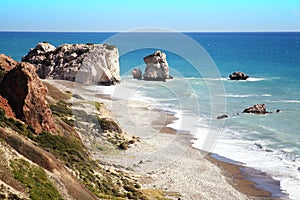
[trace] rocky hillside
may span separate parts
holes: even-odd
[[[107,44],[64,44],[56,48],[52,45],[46,42],[36,44],[36,47],[30,50],[27,55],[22,58],[22,61],[32,63],[37,69],[37,73],[41,79],[56,79],[74,81],[84,83],[89,83],[105,85],[110,85],[118,83],[121,79],[119,73],[119,55],[118,50],[115,46]]]
[[[105,145],[116,151],[122,151],[127,148],[133,143],[138,142],[138,138],[130,136],[121,129],[118,124],[109,116],[104,104],[100,102],[91,102],[84,99],[77,94],[73,94],[68,91],[62,91],[48,83],[44,84],[38,77],[33,66],[28,63],[19,63],[4,55],[0,55],[1,82],[0,87],[0,190],[0,199],[76,199],[80,200],[97,199],[163,199],[165,198],[142,188],[137,181],[136,175],[120,166],[116,166],[112,163],[106,163],[93,159],[85,144],[81,140],[82,134],[86,134],[86,120],[94,119],[97,126],[93,126],[94,137]],[[92,117],[83,110],[92,107],[95,111]],[[77,102],[74,106],[71,102]],[[75,119],[75,115],[80,116]]]

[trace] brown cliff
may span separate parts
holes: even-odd
[[[45,98],[47,93],[47,89],[40,80],[35,71],[36,70],[34,66],[28,63],[19,63],[3,55],[0,55],[1,64],[0,67],[2,69],[6,69],[2,80],[0,84],[0,95],[7,100],[12,110],[15,114],[16,118],[19,119],[27,124],[31,124],[35,129],[37,133],[44,131],[48,131],[52,133],[56,133],[55,126],[52,115],[52,113]]]

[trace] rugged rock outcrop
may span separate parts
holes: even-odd
[[[3,54],[0,54],[0,83],[1,83],[5,74],[12,69],[18,64],[18,62],[7,56]]]
[[[229,78],[232,80],[245,80],[250,77],[242,72],[236,71],[237,72],[233,72],[233,73],[229,75]]]
[[[0,96],[0,108],[2,108],[5,112],[6,117],[9,118],[14,118],[15,120],[15,115],[12,110],[12,109],[8,103],[6,99]]]
[[[19,119],[27,124],[31,124],[35,129],[38,134],[42,131],[48,131],[52,133],[56,133],[55,126],[53,120],[52,113],[45,98],[47,93],[47,89],[42,83],[35,72],[36,68],[32,65],[28,63],[17,63],[16,64],[14,60],[15,67],[8,71],[4,76],[2,81],[0,85],[0,95],[7,100],[11,108],[17,119]],[[5,64],[9,65],[9,62]]]
[[[134,68],[132,71],[132,75],[134,79],[142,79],[142,71],[138,68]]]
[[[107,44],[64,44],[56,48],[52,45],[46,42],[38,43],[35,48],[31,49],[27,55],[22,58],[22,61],[28,62],[36,66],[39,77],[45,79],[57,79],[74,81],[84,83],[94,83],[104,85],[110,85],[118,83],[121,80],[119,72],[119,55],[117,47]]]
[[[146,67],[144,75],[144,80],[163,81],[165,81],[166,79],[170,79],[173,77],[169,76],[169,67],[166,58],[166,54],[160,51],[161,50],[156,50],[154,53],[145,57],[144,58],[144,62],[146,63]]]
[[[254,105],[245,109],[244,109],[243,113],[247,113],[260,114],[264,114],[269,113],[271,112],[266,111],[266,105],[264,104],[257,104],[255,105]]]

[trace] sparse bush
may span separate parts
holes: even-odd
[[[80,100],[84,100],[85,99],[78,94],[73,94],[72,97],[73,97]]]
[[[108,44],[104,44],[104,47],[108,50],[114,50],[112,49],[116,48],[116,46]]]
[[[18,159],[20,160],[15,160],[11,162],[11,167],[13,171],[14,178],[19,181],[26,186],[29,190],[29,195],[31,199],[35,200],[46,199],[52,199],[61,200],[63,199],[57,190],[52,184],[47,177],[46,173],[39,167],[31,165],[30,163],[22,159]],[[16,199],[18,198],[14,198],[12,199]]]
[[[71,116],[73,115],[72,111],[71,107],[70,109],[71,104],[61,100],[59,101],[55,104],[50,105],[50,109],[52,110],[52,113],[60,117],[67,116]]]

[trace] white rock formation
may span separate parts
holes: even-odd
[[[92,83],[106,85],[117,84],[120,80],[119,55],[117,47],[107,44],[64,44],[56,48],[48,43],[45,42],[37,44],[35,48],[30,50],[28,54],[22,58],[22,61],[31,63],[37,68],[37,72],[40,78],[49,79],[58,79],[74,81],[84,83]]]
[[[164,81],[167,79],[169,79],[173,77],[169,76],[169,67],[166,58],[166,54],[160,51],[161,50],[156,50],[154,53],[145,57],[144,58],[144,62],[146,63],[146,67],[144,75],[144,80]]]

